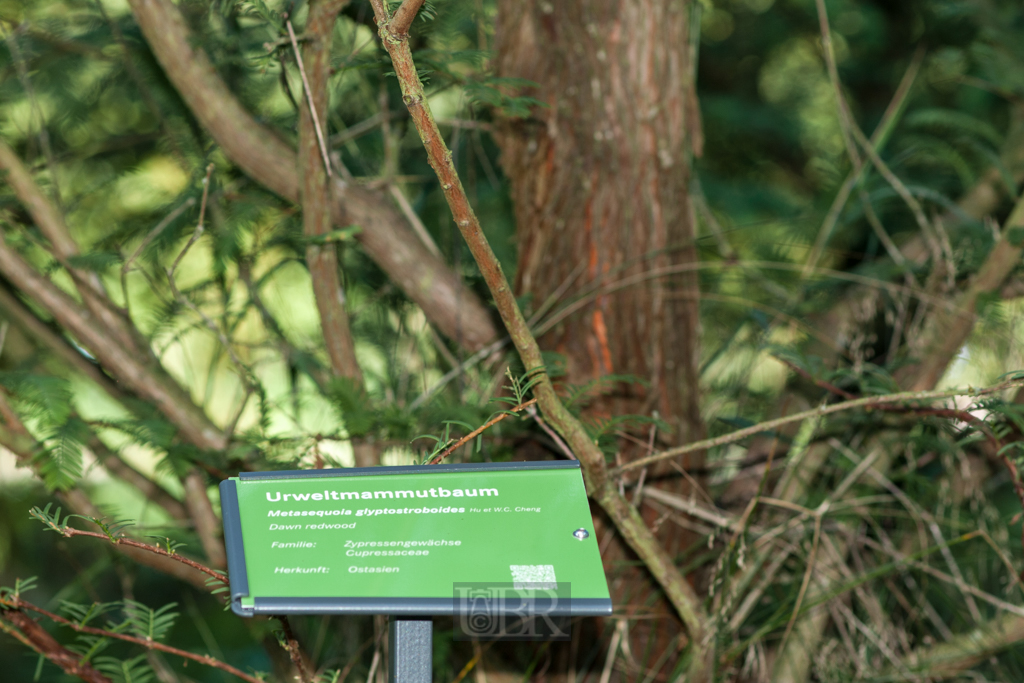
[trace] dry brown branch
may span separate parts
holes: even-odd
[[[146,39],[168,77],[195,115],[232,160],[251,178],[289,201],[298,202],[300,182],[295,152],[245,110],[218,76],[205,53],[195,47],[180,11],[167,0],[131,0],[130,5]],[[336,226],[355,224],[363,227],[357,238],[370,256],[448,338],[473,351],[483,348],[497,336],[497,331],[484,305],[441,260],[434,256],[414,237],[401,216],[380,193],[354,186],[347,186],[335,178],[332,187],[331,211]]]
[[[15,607],[0,610],[0,626],[5,626],[4,630],[45,658],[59,667],[67,674],[78,678],[89,683],[111,683],[110,679],[87,663],[81,661],[81,656],[65,648],[33,619],[20,609]]]
[[[208,666],[219,669],[249,683],[261,683],[260,679],[249,675],[236,668],[209,655],[200,655],[163,644],[148,638],[141,638],[94,627],[84,626],[55,614],[22,599],[9,596],[5,598],[0,598],[0,605],[10,610],[31,611],[70,628],[78,633],[82,633],[120,640],[138,645],[151,650],[155,650],[180,657]]]
[[[384,0],[371,0],[383,45],[390,56],[403,93],[403,97],[427,153],[429,163],[436,173],[456,223],[480,270],[524,366],[530,372],[544,367],[539,347],[516,301],[510,286],[483,232],[456,170],[450,153],[433,118],[405,36],[394,35],[388,27],[388,14]],[[634,549],[666,594],[687,627],[695,650],[689,677],[695,683],[706,680],[712,671],[706,657],[710,649],[703,642],[708,619],[701,600],[683,576],[632,505],[620,494],[614,481],[608,477],[604,456],[579,422],[562,403],[546,373],[541,373],[533,391],[541,411],[553,428],[561,434],[581,463],[590,495],[600,503],[630,547]]]

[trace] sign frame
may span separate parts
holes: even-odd
[[[279,614],[338,615],[444,616],[456,614],[455,598],[421,597],[412,598],[380,597],[295,597],[251,596],[242,531],[242,520],[239,506],[238,485],[248,481],[312,479],[413,474],[442,474],[574,469],[580,472],[580,486],[583,486],[580,464],[574,460],[452,464],[250,472],[241,472],[238,477],[221,481],[220,494],[230,590],[230,605],[233,612],[242,617]],[[609,616],[612,612],[611,598],[548,598],[539,590],[533,599],[535,611],[552,616]]]

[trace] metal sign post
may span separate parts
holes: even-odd
[[[432,675],[432,621],[414,618],[400,617],[391,617],[389,627],[389,683],[431,683]]]

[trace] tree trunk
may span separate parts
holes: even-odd
[[[515,285],[518,295],[529,295],[533,309],[562,292],[558,307],[567,299],[629,278],[629,285],[599,294],[541,338],[542,346],[567,357],[567,382],[578,384],[609,374],[636,376],[647,385],[618,381],[612,392],[589,408],[594,418],[626,414],[657,415],[673,427],[671,435],[660,435],[662,442],[683,443],[700,438],[703,432],[698,403],[699,296],[696,270],[686,268],[696,262],[694,218],[688,192],[690,151],[699,152],[701,139],[689,40],[690,3],[679,0],[622,3],[609,0],[499,0],[497,66],[498,76],[527,79],[539,85],[524,92],[547,104],[534,109],[530,118],[505,120],[499,132],[503,164],[511,183],[518,230],[519,261]]]
[[[498,0],[496,71],[500,77],[527,79],[538,85],[523,92],[547,105],[535,107],[529,119],[503,121],[497,134],[515,208],[519,254],[515,286],[517,296],[528,295],[534,311],[556,296],[555,310],[591,291],[598,294],[540,338],[541,347],[565,355],[568,383],[580,385],[606,375],[632,375],[641,381],[617,381],[586,409],[593,420],[625,415],[657,416],[671,426],[671,433],[658,433],[659,446],[700,440],[704,432],[699,410],[699,293],[696,269],[695,224],[688,190],[691,152],[699,152],[701,140],[689,38],[690,3],[679,0],[652,0],[624,3],[607,0]],[[620,564],[612,584],[616,604],[644,604],[652,583],[643,571],[623,571]],[[640,512],[672,555],[693,542],[693,534],[660,519],[660,512],[645,504]],[[676,628],[637,623],[630,633],[633,651],[663,651],[671,644]],[[690,489],[670,462],[648,471],[649,484],[684,492]],[[644,427],[619,443],[619,456],[626,460],[645,453],[650,430]],[[619,541],[602,552],[609,566],[631,554]],[[703,462],[703,454],[694,454],[676,464],[688,469]],[[615,528],[600,524],[597,537],[603,538]]]

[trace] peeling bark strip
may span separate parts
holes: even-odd
[[[528,120],[505,120],[497,130],[503,164],[510,179],[517,222],[519,261],[514,290],[539,305],[561,289],[577,267],[586,267],[568,294],[597,287],[604,281],[697,261],[693,212],[688,194],[689,168],[686,148],[699,149],[701,136],[689,54],[689,3],[668,0],[622,3],[614,0],[582,1],[499,0],[496,68],[500,77],[527,79],[539,85],[523,92],[549,105],[535,108]],[[696,271],[663,279],[651,278],[616,293],[605,295],[540,339],[542,346],[566,354],[569,383],[583,383],[606,374],[630,374],[650,381],[649,387],[626,386],[595,409],[609,415],[658,413],[673,426],[672,446],[700,439],[704,432],[698,404],[699,295]]]
[[[298,164],[301,176],[301,193],[304,233],[307,237],[330,233],[332,223],[330,187],[328,183],[329,167],[325,166],[326,156],[321,146],[323,131],[319,129],[320,122],[327,121],[328,85],[333,28],[339,12],[348,0],[311,0],[305,32],[306,39],[301,52],[306,78],[303,83],[308,87],[300,112]],[[345,297],[339,273],[339,264],[336,244],[309,244],[305,252],[326,347],[334,375],[351,379],[361,387],[364,378],[355,358],[355,351],[345,304]]]
[[[169,0],[128,0],[134,15],[151,49],[167,76],[197,118],[235,164],[254,180],[286,200],[299,202],[300,183],[295,152],[268,129],[260,124],[243,108],[216,73],[205,52],[195,47],[180,11]],[[336,178],[332,185],[331,213],[335,225],[343,226],[355,223],[363,228],[357,237],[367,253],[444,334],[470,351],[480,350],[497,336],[497,330],[485,306],[440,259],[429,252],[406,225],[401,215],[382,194],[345,184]]]

